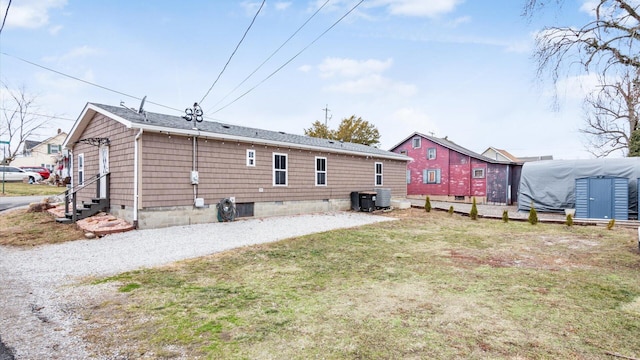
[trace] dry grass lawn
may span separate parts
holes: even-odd
[[[585,227],[482,220],[475,221],[456,215],[412,209],[390,213],[401,220],[329,232],[234,250],[161,268],[136,271],[96,281],[91,284],[113,285],[103,302],[85,312],[86,327],[77,331],[93,344],[98,356],[130,358],[300,359],[426,359],[430,358],[511,359],[585,359],[608,358],[612,354],[640,358],[640,255],[637,248],[637,231],[619,228]]]
[[[0,216],[0,245],[21,246],[27,247],[75,240],[84,239],[84,233],[76,225],[62,224],[56,223],[54,217],[46,212],[28,212],[26,209],[8,210]]]

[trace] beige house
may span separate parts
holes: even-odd
[[[406,167],[409,157],[369,146],[207,121],[200,122],[188,121],[181,117],[135,110],[122,107],[88,103],[63,144],[70,152],[72,160],[72,187],[79,201],[98,203],[106,201],[109,212],[132,223],[139,228],[149,228],[219,221],[217,205],[227,200],[235,204],[239,217],[285,215],[350,209],[350,192],[380,189],[390,189],[392,199],[406,198]]]
[[[11,163],[12,166],[38,166],[45,167],[53,172],[61,162],[63,157],[62,145],[68,134],[59,130],[57,134],[41,142],[26,140],[23,146],[23,150]]]

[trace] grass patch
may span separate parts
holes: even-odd
[[[62,224],[56,223],[54,218],[49,213],[43,212],[34,212],[30,213],[25,209],[19,209],[5,212],[0,218],[0,245],[23,246],[33,246],[45,244],[58,243],[73,240],[84,239],[83,232],[75,225]]]
[[[0,178],[0,196],[41,196],[58,195],[63,194],[66,188],[62,187],[53,186],[46,184],[31,184],[20,182],[4,182],[4,195],[1,191],[2,187],[1,176]]]
[[[307,359],[408,358],[518,358],[529,359],[562,358],[604,358],[607,351],[634,357],[640,357],[640,261],[635,230],[541,224],[533,227],[529,223],[482,219],[474,220],[441,212],[413,209],[398,213],[402,220],[349,229],[333,231],[230,251],[161,268],[140,270],[97,281],[121,284],[120,290],[135,283],[142,290],[111,294],[112,299],[86,312],[87,328],[81,330],[87,339],[96,339],[118,356],[139,357],[180,356],[188,358],[252,359],[269,358]]]

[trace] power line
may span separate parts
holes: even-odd
[[[287,39],[273,52],[254,70],[232,90],[215,104],[207,111],[210,111],[222,102],[233,93],[240,87],[260,69],[278,52],[299,32],[328,4],[330,0],[326,0],[324,4],[317,9],[292,35]]]
[[[82,82],[89,85],[121,95],[138,100],[142,100],[142,98],[135,96],[116,90],[94,83],[90,82],[68,74],[46,67],[22,58],[17,56],[11,55],[4,52],[0,52],[0,54],[17,59],[24,62],[37,67],[41,68],[45,70],[50,71],[62,76],[70,78],[74,80]],[[183,110],[178,109],[174,108],[147,100],[146,102],[155,105],[172,110],[179,112],[183,112]]]
[[[201,105],[202,103],[216,84],[226,69],[231,60],[240,46],[244,40],[249,31],[253,25],[258,15],[265,4],[266,0],[263,0],[260,6],[248,27],[245,31],[242,37],[238,43],[221,71],[209,89],[203,97],[200,102]]]
[[[2,25],[0,27],[0,33],[1,35],[2,31],[4,28],[6,21],[10,6],[11,6],[11,0],[9,0],[8,3],[3,20]]]
[[[265,82],[282,69],[290,63],[302,53],[310,47],[328,32],[352,12],[361,4],[365,1],[361,0],[355,5],[346,13],[341,17],[322,33],[306,46],[286,62],[257,84],[224,106],[218,109],[213,112],[214,114],[226,108],[236,102],[259,86]]]
[[[28,112],[26,112],[22,114],[29,115],[39,116],[46,117],[52,119],[66,120],[69,121],[76,121],[76,119],[67,118],[53,115],[43,114]],[[0,107],[0,110],[5,111],[11,111],[14,109],[11,109]]]

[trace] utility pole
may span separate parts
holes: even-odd
[[[328,103],[323,110],[325,113],[325,129],[328,125],[328,119],[329,121],[332,117],[333,116],[328,116],[328,112],[331,111],[328,107]]]

